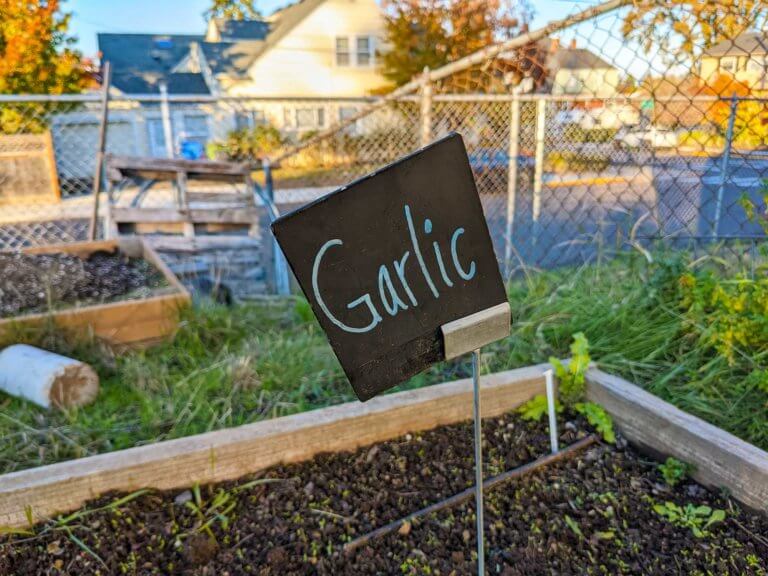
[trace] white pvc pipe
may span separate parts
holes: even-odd
[[[46,408],[55,407],[68,407],[81,406],[94,400],[99,391],[99,377],[89,365],[82,362],[27,345],[19,344],[4,349],[0,354],[0,390],[12,395],[23,398]]]
[[[547,403],[548,407],[549,426],[551,450],[553,454],[559,452],[558,437],[555,397],[554,390],[553,373],[552,369],[548,369],[545,373]]]

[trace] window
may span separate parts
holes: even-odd
[[[297,108],[295,111],[295,126],[297,130],[309,130],[321,128],[325,125],[325,112],[324,108]]]
[[[583,90],[583,84],[581,80],[577,75],[572,73],[567,78],[563,86],[563,92],[567,94],[580,94]]]
[[[764,72],[765,68],[766,62],[768,62],[768,58],[763,58],[759,56],[753,56],[748,60],[747,69],[748,71],[760,74]]]
[[[736,59],[733,57],[725,57],[720,59],[720,69],[730,73],[734,73],[736,69]]]
[[[358,108],[354,106],[341,106],[338,111],[339,115],[339,122],[342,123],[358,114]],[[344,129],[347,134],[353,135],[357,133],[357,121],[348,126]]]
[[[358,66],[370,66],[372,61],[372,51],[371,49],[372,41],[371,37],[358,37],[356,40],[356,62]]]
[[[235,126],[237,130],[249,128],[252,128],[258,125],[265,124],[266,120],[265,115],[263,110],[242,110],[235,113]]]
[[[349,37],[337,37],[335,49],[336,55],[336,62],[337,66],[351,66],[351,58],[349,41]]]

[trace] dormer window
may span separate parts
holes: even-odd
[[[158,37],[154,38],[154,48],[160,50],[170,50],[173,46],[173,42],[171,38],[167,36],[162,37]]]

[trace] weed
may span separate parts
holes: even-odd
[[[573,407],[577,412],[585,417],[591,426],[593,426],[606,442],[611,443],[615,443],[615,435],[612,418],[605,410],[602,406],[592,402],[576,403]]]
[[[573,335],[573,342],[571,346],[571,359],[567,368],[555,357],[550,358],[549,362],[553,364],[559,385],[559,395],[567,407],[571,406],[583,399],[585,392],[585,374],[590,362],[589,347],[587,340],[584,334],[580,332]]]
[[[663,477],[666,484],[673,488],[682,481],[689,475],[693,468],[690,464],[683,462],[672,457],[668,457],[665,462],[657,466]]]
[[[690,528],[693,534],[698,538],[707,537],[710,533],[708,529],[715,524],[723,521],[726,516],[726,512],[721,509],[713,509],[708,506],[695,506],[689,503],[683,507],[679,506],[672,502],[667,502],[664,504],[656,504],[653,508],[656,513],[665,518],[671,523],[676,526]]]
[[[546,395],[537,395],[527,402],[520,406],[517,410],[521,415],[524,420],[535,421],[539,421],[548,411],[548,405]],[[556,401],[555,408],[558,413],[562,412],[563,408],[561,404]]]

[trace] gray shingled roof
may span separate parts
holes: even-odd
[[[122,92],[132,94],[141,94],[158,93],[160,81],[164,78],[168,83],[169,93],[182,94],[207,94],[209,91],[201,75],[189,73],[171,73],[171,69],[189,53],[190,45],[194,42],[203,42],[203,36],[191,35],[114,34],[99,33],[97,37],[102,61],[110,61],[112,68],[112,85]]]
[[[768,31],[760,32],[744,33],[731,40],[724,40],[713,46],[704,52],[704,55],[716,57],[722,56],[753,55],[763,55],[768,54]]]
[[[265,43],[261,41],[239,41],[237,42],[219,42],[215,43],[205,42],[200,45],[206,60],[211,70],[214,75],[224,75],[235,77],[244,75],[254,60],[262,51]]]

